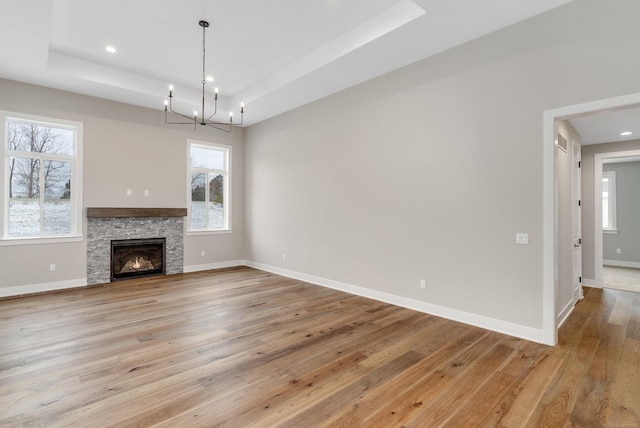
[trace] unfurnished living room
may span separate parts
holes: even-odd
[[[0,0],[0,131],[3,154],[0,173],[0,427],[638,427],[640,423],[640,203],[636,190],[640,174],[640,3],[636,0],[399,0],[163,1]]]

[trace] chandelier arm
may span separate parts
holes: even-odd
[[[217,113],[217,94],[216,94],[214,102],[214,112],[205,120],[208,121],[212,119]],[[203,112],[204,114],[204,110],[203,108]]]
[[[197,122],[197,118],[194,116],[189,116],[179,112],[173,110],[170,102],[169,107],[169,111],[172,113],[180,116],[190,120],[191,122],[188,123],[194,122]],[[165,109],[165,114],[167,111],[167,109]]]
[[[189,125],[193,124],[194,126],[194,130],[198,129],[197,128],[196,123],[197,125],[197,118],[188,116],[178,112],[173,111],[171,108],[170,103],[171,105],[171,101],[170,99],[169,110],[168,110],[166,104],[165,107],[165,123],[167,124],[178,125]],[[175,122],[169,121],[168,117],[168,113],[169,111],[174,114],[185,118],[189,120],[189,122]]]
[[[238,126],[242,125],[242,120],[238,123],[234,123],[231,119],[229,122],[225,122],[209,121],[206,122],[207,126],[208,124],[217,125],[223,125],[234,126]]]
[[[205,125],[216,129],[221,130],[225,132],[231,132],[231,126],[228,127],[228,129],[217,126],[216,125],[216,124],[210,122],[206,122]]]
[[[190,117],[181,113],[173,112],[172,113],[185,118],[186,119],[190,121],[188,122],[180,122],[179,124],[189,124],[198,123],[198,122],[194,117]],[[177,122],[175,123],[178,124]]]
[[[206,121],[206,122],[216,124],[220,124],[224,125],[229,124],[232,126],[241,126],[243,123],[244,107],[242,107],[240,114],[241,119],[239,123],[233,123],[233,120],[231,116],[229,122],[222,122],[210,121],[211,117],[213,117],[213,115],[209,117]],[[216,111],[217,109],[217,97],[216,99]]]

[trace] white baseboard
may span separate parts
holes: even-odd
[[[318,285],[357,295],[459,322],[543,344],[543,334],[542,330],[441,306],[363,287],[344,283],[280,268],[246,260],[237,260],[210,264],[184,266],[184,273],[240,266],[247,266]],[[87,278],[74,280],[0,288],[0,297],[6,297],[83,287],[87,285]]]
[[[582,283],[582,285],[587,287],[594,288],[603,288],[596,283],[595,279],[591,279],[583,278]]]
[[[62,281],[37,284],[31,284],[16,286],[4,287],[0,287],[0,298],[7,297],[14,297],[38,293],[57,291],[82,287],[87,286],[87,278],[82,279]],[[196,265],[188,266],[184,266],[183,270],[185,273],[230,267],[245,266],[244,260],[231,261],[209,264]]]
[[[607,266],[620,267],[636,268],[640,268],[640,262],[621,261],[615,260],[603,260],[603,265]]]
[[[0,288],[0,298],[5,297],[9,297],[20,296],[30,294],[48,292],[84,287],[87,285],[87,281],[86,277],[81,279],[71,280],[54,282],[5,287]]]
[[[557,327],[559,328],[566,320],[572,312],[575,307],[574,301],[570,301],[557,316]]]
[[[543,331],[541,330],[496,319],[466,312],[429,303],[353,285],[301,273],[267,265],[250,261],[245,261],[245,265],[251,267],[326,287],[395,305],[455,321],[539,343],[543,343]]]
[[[184,266],[183,271],[185,273],[195,272],[209,270],[225,268],[242,266],[246,265],[245,260],[234,260],[236,261],[217,262],[219,263],[202,264],[198,265]]]

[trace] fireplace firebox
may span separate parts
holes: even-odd
[[[164,275],[166,272],[166,238],[154,238],[150,239],[137,239],[115,240],[111,240],[111,281],[116,281],[136,277],[140,277],[158,275]]]

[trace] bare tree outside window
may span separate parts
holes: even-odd
[[[8,171],[9,193],[8,215],[9,221],[9,235],[18,236],[55,235],[71,233],[72,172],[74,139],[74,130],[63,127],[56,127],[48,124],[17,120],[7,120],[7,144],[9,159]]]
[[[228,186],[228,168],[229,148],[223,147],[191,144],[190,151],[191,175],[191,195],[190,230],[222,230],[228,228],[228,207],[226,194]]]

